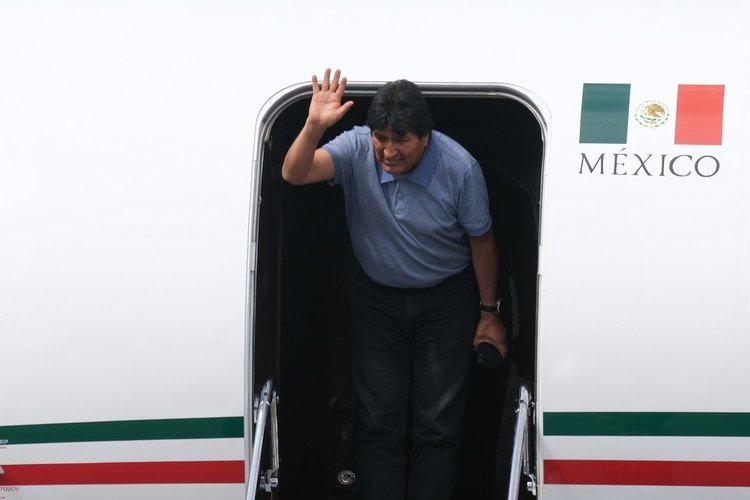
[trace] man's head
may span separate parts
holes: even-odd
[[[367,124],[371,130],[379,130],[390,129],[395,135],[405,135],[410,132],[420,137],[427,135],[432,129],[433,123],[432,114],[422,93],[414,83],[406,80],[397,80],[386,84],[379,89],[374,96],[367,115]]]
[[[397,80],[386,84],[378,90],[373,99],[367,114],[367,124],[372,132],[372,139],[376,157],[385,171],[398,175],[407,173],[413,169],[421,158],[428,143],[433,124],[432,115],[425,99],[418,87],[412,82],[405,80]]]

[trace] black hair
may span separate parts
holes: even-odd
[[[372,131],[390,129],[395,135],[400,136],[413,133],[420,137],[429,134],[433,126],[433,118],[429,107],[421,91],[414,83],[403,79],[387,83],[378,90],[374,96],[368,110],[366,124]]]

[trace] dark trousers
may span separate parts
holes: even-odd
[[[357,403],[358,424],[355,442],[358,497],[364,500],[428,500],[449,499],[454,485],[474,332],[476,327],[478,299],[473,271],[470,265],[465,271],[435,286],[421,289],[402,289],[378,285],[362,273],[355,279],[352,301],[352,325],[353,379]],[[409,409],[412,423],[409,474],[405,472],[407,465],[404,449]]]

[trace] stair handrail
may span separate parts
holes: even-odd
[[[531,394],[526,384],[521,384],[519,391],[517,414],[509,484],[507,500],[517,500],[519,492],[520,480],[522,472],[530,479],[526,488],[536,496],[537,486],[536,480],[530,469],[529,452],[529,441],[528,437],[529,429],[529,421],[532,414],[532,408],[533,406]]]
[[[246,500],[254,500],[258,490],[260,475],[259,477],[266,423],[272,399],[272,388],[273,384],[272,379],[267,379],[255,404],[255,424],[256,424],[253,441],[253,449],[251,457],[251,463],[248,478]]]

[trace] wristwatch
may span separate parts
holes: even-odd
[[[496,315],[500,315],[501,299],[499,299],[493,304],[485,304],[480,301],[479,306],[481,311],[494,313]]]

